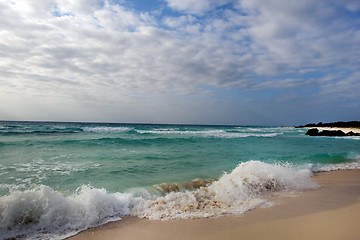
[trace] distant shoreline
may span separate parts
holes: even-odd
[[[339,131],[339,130],[345,133],[346,134],[351,133],[349,132],[358,133],[360,134],[360,128],[355,128],[351,127],[345,128],[347,127],[318,127],[316,128],[320,131]],[[309,128],[311,127],[307,127],[305,128]]]
[[[306,135],[313,136],[359,136],[360,134],[360,121],[352,121],[348,122],[341,122],[325,123],[319,122],[321,123],[315,124],[313,123],[300,126],[296,126],[295,128],[302,128],[309,129],[306,134]]]
[[[320,122],[316,124],[314,123],[310,123],[305,125],[295,126],[295,128],[359,128],[360,130],[360,121],[350,121],[348,122],[338,122],[324,123]]]

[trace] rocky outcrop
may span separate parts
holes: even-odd
[[[306,135],[313,136],[319,136],[319,130],[316,128],[311,128],[313,129],[309,129],[306,133]]]
[[[339,130],[325,130],[318,132],[320,131],[316,128],[312,128],[307,131],[306,135],[313,136],[360,136],[360,134],[359,133],[355,133],[351,131],[352,132],[344,133],[343,131]]]
[[[346,132],[346,136],[360,136],[360,133],[355,133],[351,131],[347,133]]]

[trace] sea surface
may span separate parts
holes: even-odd
[[[310,179],[314,172],[342,169],[360,169],[360,137],[310,137],[305,135],[306,129],[286,127],[211,126],[90,123],[4,122],[0,122],[0,239],[63,239],[80,231],[128,216],[160,220],[169,220],[189,218],[216,217],[232,214],[243,214],[254,208],[271,206],[270,194],[289,193],[317,187]]]

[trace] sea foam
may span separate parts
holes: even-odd
[[[285,166],[268,164],[257,161],[249,161],[238,165],[231,173],[226,173],[218,180],[206,186],[193,191],[177,192],[171,192],[163,197],[159,197],[154,200],[149,200],[143,201],[134,207],[132,214],[136,216],[159,220],[179,219],[209,217],[217,217],[232,214],[241,214],[257,207],[268,206],[267,196],[272,192],[281,191],[291,191],[315,187],[316,185],[309,180],[312,173],[309,169],[295,170]]]
[[[360,169],[360,154],[350,153],[349,153],[347,157],[350,161],[348,162],[332,164],[328,164],[322,165],[321,164],[313,165],[311,167],[313,172],[324,172],[340,170],[349,170]]]
[[[190,218],[217,217],[232,214],[242,214],[254,208],[267,206],[271,205],[267,198],[271,193],[282,191],[295,191],[301,189],[312,188],[316,186],[310,179],[312,172],[308,169],[296,170],[288,166],[279,164],[269,164],[258,161],[249,161],[238,165],[232,172],[223,174],[218,180],[206,181],[194,181],[189,189],[176,192],[170,189],[160,194],[155,195],[148,192],[137,197],[130,193],[109,193],[104,189],[99,189],[83,186],[74,193],[69,195],[54,190],[46,186],[40,186],[36,189],[23,191],[13,191],[9,195],[0,197],[0,233],[1,239],[13,238],[44,239],[64,238],[85,229],[103,224],[110,221],[118,220],[127,215],[157,220],[183,219]]]
[[[81,187],[75,194],[69,196],[65,196],[61,193],[57,192],[46,186],[39,186],[37,189],[20,192],[16,191],[6,196],[0,198],[0,233],[1,239],[15,238],[20,239],[44,239],[63,238],[70,235],[91,227],[100,225],[113,220],[118,220],[125,215],[129,215],[132,198],[130,194],[109,194],[103,189],[95,189],[85,186]]]

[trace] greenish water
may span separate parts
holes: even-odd
[[[305,135],[306,130],[286,127],[201,126],[175,125],[117,124],[71,123],[4,122],[0,122],[0,205],[0,209],[4,216],[10,196],[17,202],[22,194],[39,194],[60,194],[64,198],[80,196],[90,202],[94,193],[82,196],[83,188],[105,191],[107,196],[140,196],[144,198],[151,193],[153,186],[162,183],[181,183],[188,182],[196,178],[205,179],[210,178],[219,179],[224,172],[231,173],[241,162],[258,161],[264,164],[285,166],[295,171],[307,170],[312,171],[326,171],[330,170],[360,168],[360,137],[310,137]],[[20,214],[20,223],[8,223],[6,217],[1,220],[4,225],[14,224],[13,230],[0,229],[9,236],[16,236],[16,232],[34,231],[33,227],[21,225],[21,216],[27,213],[12,213],[5,214]],[[92,222],[85,226],[81,225],[78,229],[100,224],[110,216],[97,214],[97,223]],[[76,230],[63,228],[55,229],[50,238]],[[136,201],[130,200],[129,213],[116,213],[119,209],[110,214],[122,216],[129,214]],[[43,237],[41,227],[35,229]]]

